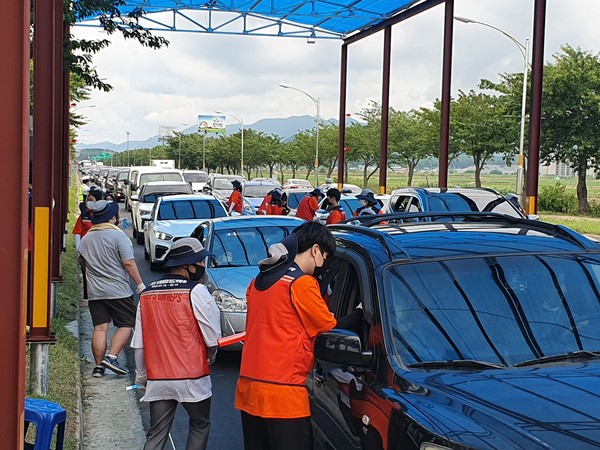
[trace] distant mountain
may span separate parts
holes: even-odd
[[[281,137],[284,142],[291,140],[298,132],[314,128],[315,122],[314,116],[305,115],[303,116],[294,116],[286,118],[274,118],[262,119],[252,124],[244,124],[244,129],[250,129],[268,134],[273,134]],[[123,151],[127,149],[127,142],[116,143],[104,142],[89,144],[76,144],[77,150],[100,149],[118,152]],[[134,149],[151,148],[159,145],[158,134],[142,141],[138,140],[129,140],[129,149]],[[239,130],[240,126],[238,123],[225,126],[227,134],[236,134]],[[193,126],[183,130],[183,134],[191,134],[197,132],[197,127]],[[333,118],[326,121],[336,124],[339,122]]]

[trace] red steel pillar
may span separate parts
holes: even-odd
[[[3,448],[23,449],[24,400],[25,392],[25,320],[27,265],[28,203],[29,107],[29,40],[30,2],[22,0],[6,0],[2,2],[3,23],[0,29],[0,64],[2,68],[2,81],[0,85],[0,95],[3,105],[0,109],[0,132],[2,136],[4,177],[0,177],[0,189],[3,193],[3,205],[5,209],[5,220],[0,221],[0,233],[3,237],[0,247],[3,275],[3,286],[0,298],[0,360],[3,364],[0,380],[0,433]]]

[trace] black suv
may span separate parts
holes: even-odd
[[[323,294],[336,317],[344,316],[357,307],[363,308],[364,322],[353,331],[333,330],[318,337],[315,344],[315,367],[308,381],[316,446],[329,449],[410,449],[431,450],[456,449],[592,449],[600,446],[600,245],[565,227],[491,213],[403,213],[364,218],[363,226],[344,224],[330,226],[339,246],[320,275]]]

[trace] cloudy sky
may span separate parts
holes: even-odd
[[[91,99],[77,106],[90,122],[80,130],[80,143],[125,142],[129,130],[131,141],[142,140],[158,134],[159,125],[168,125],[183,129],[196,124],[198,114],[213,115],[216,109],[243,119],[245,125],[266,118],[315,115],[315,104],[301,93],[279,87],[279,83],[285,83],[303,90],[321,100],[321,116],[326,119],[338,117],[341,40],[318,40],[316,44],[307,44],[305,39],[246,36],[229,36],[201,33],[169,33],[162,34],[171,42],[168,47],[157,51],[145,48],[134,42],[114,36],[112,45],[95,56],[94,62],[101,77],[115,87],[110,93],[93,91]],[[444,6],[440,6],[395,26],[392,39],[391,106],[405,110],[428,105],[441,94],[441,83]],[[516,45],[500,33],[482,25],[455,22],[452,91],[474,89],[481,78],[496,80],[498,73],[523,71],[523,58]],[[600,51],[600,34],[596,20],[600,15],[600,3],[587,0],[547,0],[545,61],[549,61],[564,43],[596,53]],[[372,100],[381,101],[383,32],[349,46],[347,112],[356,114]],[[455,0],[455,15],[478,20],[502,29],[523,43],[532,36],[534,0]],[[97,28],[75,27],[72,32],[79,38],[106,38]],[[228,117],[228,124],[237,122]]]

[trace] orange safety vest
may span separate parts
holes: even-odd
[[[228,211],[233,202],[235,205],[232,210],[231,212],[237,212],[242,215],[243,204],[242,206],[243,201],[242,196],[240,192],[236,190],[234,190],[230,196],[228,202],[227,201]]]
[[[271,199],[272,198],[271,194],[267,194],[264,198],[262,202],[257,211],[258,216],[259,215],[264,215],[268,214],[267,209],[268,205],[270,205]]]
[[[313,354],[314,338],[309,337],[291,300],[290,288],[292,283],[305,274],[299,270],[294,274],[289,272],[270,287],[263,291],[257,291],[254,279],[248,289],[247,298],[260,297],[260,301],[256,301],[248,308],[246,324],[246,334],[240,371],[240,376],[251,380],[284,385],[305,386],[305,382],[314,360]],[[266,355],[270,355],[269,364],[260,364]]]
[[[201,378],[209,374],[206,349],[198,322],[194,314],[191,302],[191,291],[196,284],[189,280],[174,278],[167,278],[153,282],[140,296],[140,306],[147,373],[149,380],[176,380]]]
[[[312,221],[314,217],[315,212],[318,208],[318,202],[316,198],[312,196],[308,195],[301,200],[299,204],[296,212],[296,216],[303,219],[307,221]]]
[[[334,224],[346,219],[346,214],[342,206],[338,205],[338,206],[334,207],[330,213],[326,221],[326,224]]]

